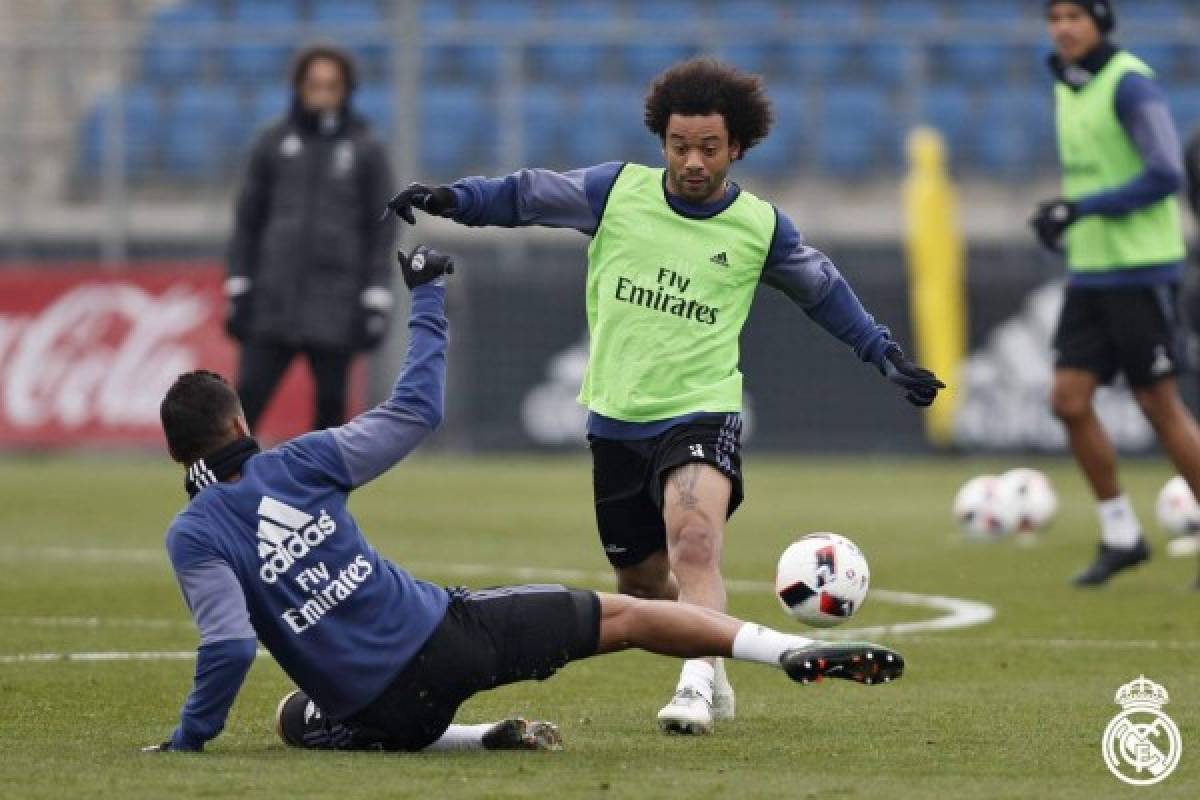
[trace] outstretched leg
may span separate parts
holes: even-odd
[[[622,595],[599,594],[601,609],[600,633],[597,651],[599,655],[635,647],[662,655],[690,658],[712,656],[729,657],[783,668],[793,679],[803,683],[818,681],[824,677],[834,677],[870,684],[889,682],[901,676],[904,666],[903,658],[897,653],[877,645],[857,642],[826,642],[780,632],[757,624],[744,622],[721,612],[689,604],[637,599]]]

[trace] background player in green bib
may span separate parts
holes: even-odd
[[[742,381],[737,340],[760,282],[786,292],[810,317],[907,392],[908,400],[921,407],[931,404],[942,385],[932,374],[910,363],[884,326],[877,324],[827,257],[805,244],[792,223],[774,207],[727,180],[728,169],[769,132],[772,111],[759,78],[707,59],[680,63],[657,78],[646,99],[645,123],[663,145],[666,169],[614,162],[562,174],[530,168],[499,179],[468,178],[440,188],[413,184],[394,198],[389,207],[412,224],[414,208],[468,225],[572,227],[592,237],[588,258],[587,311],[592,353],[579,398],[589,408],[588,435],[593,456],[596,515],[601,539],[622,593],[649,598],[669,598],[723,611],[727,601],[720,566],[726,520],[743,499],[740,452]],[[701,659],[686,661],[673,699],[657,716],[664,731],[709,733],[715,718],[732,718],[735,701],[719,661]]]
[[[1150,553],[1134,510],[1118,484],[1115,452],[1092,407],[1096,387],[1123,373],[1164,448],[1195,493],[1200,490],[1200,431],[1180,398],[1175,378],[1179,359],[1176,291],[1186,254],[1176,198],[1183,176],[1180,144],[1167,105],[1149,66],[1107,40],[1116,20],[1109,0],[1050,0],[1046,17],[1056,50],[1050,61],[1056,80],[1057,127],[1065,197],[1041,204],[1031,223],[1043,245],[1061,253],[1064,242],[1069,271],[1068,286],[1055,340],[1056,360],[1052,407],[1066,427],[1071,448],[1097,499],[1102,538],[1097,559],[1074,579],[1079,586],[1104,584],[1114,573],[1145,561]]]

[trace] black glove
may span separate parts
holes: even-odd
[[[435,216],[444,216],[455,209],[455,195],[449,187],[442,186],[432,187],[417,183],[411,183],[408,187],[396,195],[389,201],[381,219],[386,219],[388,211],[392,211],[410,224],[415,225],[416,221],[412,208],[416,208]]]
[[[443,254],[424,245],[418,245],[414,250],[411,257],[406,256],[402,250],[397,253],[397,257],[400,264],[404,280],[410,290],[438,279],[445,275],[454,274],[454,263],[451,257]]]
[[[892,347],[885,355],[883,373],[888,380],[907,391],[905,397],[913,406],[928,407],[933,403],[939,390],[946,388],[944,383],[938,379],[932,372],[917,365],[908,359],[899,347]]]
[[[252,296],[250,279],[243,276],[233,276],[225,281],[225,291],[227,302],[225,329],[228,335],[237,342],[244,343],[249,335],[252,316]]]
[[[141,748],[140,752],[145,753],[149,753],[170,752],[172,748],[170,740],[158,744],[144,747]]]
[[[1070,226],[1079,219],[1078,204],[1061,198],[1041,203],[1036,212],[1029,222],[1043,246],[1052,252],[1063,253],[1063,248],[1061,242],[1062,236]]]
[[[378,347],[386,335],[390,320],[393,303],[392,290],[382,287],[371,287],[363,291],[360,299],[361,307],[356,320],[355,341],[355,349],[361,351],[370,351]]]

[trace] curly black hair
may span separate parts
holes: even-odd
[[[761,76],[743,72],[732,66],[713,59],[695,58],[674,65],[655,79],[646,97],[644,119],[647,128],[665,142],[667,125],[672,114],[699,116],[718,113],[724,118],[732,142],[740,146],[739,158],[767,136],[773,120],[773,112]]]
[[[298,90],[305,79],[311,66],[316,60],[328,60],[337,64],[342,74],[348,94],[353,94],[358,85],[358,71],[354,58],[345,50],[332,44],[318,43],[307,46],[294,55],[290,68],[290,81],[293,89]]]

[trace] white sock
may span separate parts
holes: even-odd
[[[439,739],[424,749],[425,752],[433,752],[459,750],[468,750],[483,749],[483,737],[496,723],[484,723],[471,725],[457,724],[451,724]]]
[[[714,667],[709,661],[702,659],[685,660],[676,691],[688,688],[692,689],[702,696],[710,703],[712,702],[715,673]]]
[[[780,657],[788,650],[813,644],[816,640],[794,635],[782,633],[754,623],[745,623],[738,632],[733,643],[732,656],[739,660],[749,661],[771,665],[776,667],[780,667]]]
[[[1101,526],[1101,536],[1103,543],[1113,548],[1130,549],[1136,545],[1142,534],[1142,530],[1134,510],[1127,496],[1121,495],[1109,500],[1098,502],[1097,510]]]
[[[714,680],[714,691],[723,694],[731,694],[733,690],[726,674],[723,658],[716,658],[714,664],[715,671]]]

